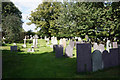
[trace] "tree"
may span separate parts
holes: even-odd
[[[16,41],[21,40],[21,36],[20,38],[21,35],[20,35],[22,32],[22,23],[23,23],[21,19],[22,17],[21,13],[17,7],[11,2],[3,2],[2,5],[2,32],[4,35],[2,36],[6,37],[6,38],[9,42],[13,42]]]
[[[28,25],[33,24],[35,24],[37,28],[40,27],[41,29],[40,28],[40,33],[45,34],[43,35],[50,36],[50,38],[53,34],[54,36],[57,31],[57,27],[55,27],[55,23],[54,20],[55,22],[55,18],[56,20],[59,15],[59,13],[60,3],[54,2],[55,3],[49,2],[44,2],[37,7],[39,8],[34,9],[36,10],[31,12],[31,17],[29,17],[30,23],[29,21]]]

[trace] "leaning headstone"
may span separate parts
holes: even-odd
[[[84,43],[82,44],[77,44],[77,72],[81,72],[92,71],[92,67],[91,56],[91,45],[88,43]]]
[[[101,53],[105,50],[104,45],[105,44],[99,44],[99,47],[98,47],[101,52]]]
[[[58,57],[62,57],[63,55],[63,46],[61,45],[56,45],[55,51],[55,55],[58,59]]]
[[[109,49],[111,49],[111,44],[110,40],[107,40],[106,47],[106,51],[107,49],[109,53]]]
[[[111,57],[109,56],[111,56],[109,52],[106,50],[105,49],[102,53],[103,66],[103,68],[109,68],[111,63]]]
[[[113,42],[113,48],[118,48],[117,42]]]
[[[11,46],[11,51],[17,51],[17,46]]]
[[[92,63],[93,71],[101,70],[102,68],[102,55],[100,51],[99,50],[95,50],[92,54]]]
[[[97,43],[94,43],[93,48],[95,50],[99,50],[99,47]]]
[[[65,55],[68,57],[73,57],[73,48],[69,45],[68,45],[65,50]]]
[[[70,41],[69,44],[71,47],[72,48],[74,48],[74,41]]]
[[[119,65],[118,64],[118,55],[119,51],[118,53],[118,48],[112,48],[114,49],[110,49],[110,51],[111,57],[110,55],[111,61],[111,67]]]

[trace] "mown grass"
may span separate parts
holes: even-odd
[[[67,57],[57,58],[56,59],[55,54],[52,49],[48,46],[46,46],[46,44],[45,40],[39,40],[38,48],[35,49],[35,52],[31,53],[29,53],[28,54],[27,49],[31,47],[32,44],[27,43],[27,48],[21,48],[22,52],[11,52],[10,50],[10,46],[14,44],[7,44],[7,46],[2,46],[2,50],[3,68],[3,75],[2,73],[3,79],[6,78],[120,78],[119,72],[120,68],[120,66],[118,66],[111,68],[103,70],[102,70],[95,72],[77,73],[77,67],[76,56],[72,57],[74,58],[65,58]],[[24,44],[17,44],[18,46],[22,46]],[[74,47],[74,54],[76,55],[76,51]]]

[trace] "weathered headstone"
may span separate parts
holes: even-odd
[[[56,46],[58,45],[53,45],[53,52],[55,52]]]
[[[95,50],[99,50],[99,47],[97,43],[94,43],[93,48]]]
[[[11,51],[17,51],[17,46],[11,46]]]
[[[113,48],[118,48],[117,42],[113,42]]]
[[[62,57],[63,55],[63,46],[61,45],[56,45],[55,51],[55,55],[58,59],[58,57]]]
[[[92,71],[92,67],[91,56],[91,45],[88,43],[84,43],[82,44],[77,44],[77,72],[81,72]]]
[[[118,55],[118,63],[120,66],[120,44],[118,47],[118,52],[119,50]]]
[[[109,56],[111,56],[109,52],[106,50],[105,49],[102,53],[102,58],[103,64],[103,68],[109,68],[111,63],[111,57]]]
[[[74,41],[70,41],[69,44],[71,47],[72,48],[74,48]]]
[[[66,47],[66,40],[67,39],[63,38],[63,47]]]
[[[65,55],[68,57],[73,57],[73,48],[69,45],[68,45],[65,50]]]
[[[111,49],[111,44],[110,40],[107,40],[106,47],[106,51],[107,49],[109,53],[109,49]]]
[[[100,51],[99,50],[95,50],[92,54],[92,63],[93,71],[101,70],[102,68],[102,55]]]
[[[114,48],[109,50],[111,51],[110,52],[111,56],[110,54],[111,62],[111,67],[119,65],[118,64],[118,52],[119,54],[118,48]]]
[[[101,52],[101,53],[105,50],[104,45],[105,44],[99,44],[99,47],[98,47]]]

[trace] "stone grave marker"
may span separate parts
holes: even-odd
[[[73,57],[73,48],[69,45],[68,45],[65,50],[65,56],[69,57]]]
[[[99,50],[99,47],[97,43],[94,43],[93,48],[95,50]]]
[[[111,49],[111,45],[110,40],[107,40],[106,47],[106,51],[107,49],[109,53],[109,49]]]
[[[102,53],[103,66],[103,68],[109,68],[111,63],[111,57],[109,56],[111,56],[109,52],[106,50],[105,49]]]
[[[55,52],[55,56],[58,58],[63,56],[63,46],[61,45],[56,45]]]
[[[112,48],[111,50],[110,48],[110,53],[111,63],[111,67],[119,65],[118,64],[118,55],[119,51],[118,53],[118,48]]]
[[[118,47],[118,52],[119,50],[118,55],[118,63],[120,66],[120,44]]]
[[[17,46],[11,46],[11,51],[17,51]]]
[[[25,49],[26,47],[26,35],[24,39],[23,38],[24,42],[24,45],[22,45]]]
[[[102,52],[101,53],[105,50],[104,45],[105,44],[99,44],[99,45],[98,49]]]
[[[66,47],[66,39],[64,37],[62,43],[63,41],[63,47]]]
[[[77,72],[81,72],[92,71],[92,67],[91,56],[91,45],[89,43],[85,43],[79,44],[78,42],[77,47]]]
[[[62,39],[59,40],[59,45],[63,45]]]
[[[69,44],[71,47],[72,48],[74,48],[74,41],[70,41]]]
[[[53,52],[55,52],[56,46],[58,45],[53,45]]]
[[[95,71],[103,69],[102,68],[102,55],[100,51],[99,50],[95,50],[92,54],[92,65],[93,69],[91,70]]]
[[[113,42],[113,48],[118,48],[117,42]]]

